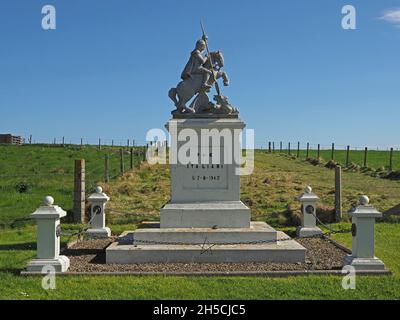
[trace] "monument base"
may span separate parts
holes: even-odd
[[[68,269],[70,265],[70,261],[68,257],[64,256],[60,256],[56,259],[34,259],[29,262],[27,266],[27,271],[32,272],[41,272],[43,271],[48,272],[47,266],[48,267],[53,267],[56,273],[57,272],[66,272]]]
[[[171,203],[167,204],[161,209],[160,216],[161,220],[160,223],[162,228],[245,228],[250,228],[250,209],[240,201],[216,201],[214,202],[180,203]]]
[[[117,242],[112,243],[106,250],[106,264],[164,263],[227,263],[260,262],[292,263],[305,262],[306,249],[283,233],[275,230],[264,222],[252,222],[250,228],[231,228],[218,229],[196,228],[182,228],[170,229],[158,228],[140,229],[133,232],[128,231],[123,233]]]
[[[156,223],[147,224],[147,228],[139,229],[133,232],[127,231],[120,238],[124,243],[128,242],[135,245],[150,244],[202,244],[207,243],[218,244],[251,243],[256,242],[277,241],[277,231],[264,222],[251,222],[250,228],[223,228],[219,229],[205,228],[159,228],[160,224]]]
[[[93,229],[89,229],[86,231],[86,235],[92,238],[100,239],[103,238],[107,238],[111,236],[111,232],[110,228],[106,227],[105,228]]]
[[[357,270],[364,271],[371,271],[382,270],[386,270],[384,263],[379,259],[375,257],[376,258],[356,258],[350,255],[344,258],[343,264],[345,265],[349,265],[354,267],[357,272]]]
[[[308,237],[313,236],[322,235],[323,233],[321,229],[317,227],[298,227],[297,230],[297,236],[300,237]]]

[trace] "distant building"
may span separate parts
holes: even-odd
[[[20,136],[14,136],[10,134],[0,134],[0,144],[8,144],[21,145],[24,143],[24,139]]]

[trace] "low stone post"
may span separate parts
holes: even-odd
[[[297,233],[298,237],[305,237],[310,236],[319,235],[323,233],[321,229],[316,226],[316,204],[319,199],[319,197],[312,192],[312,188],[308,185],[305,189],[304,193],[299,196],[299,200],[301,204],[301,212],[302,214],[301,219],[302,225],[297,228]]]
[[[351,265],[357,270],[385,270],[385,266],[382,261],[375,257],[374,252],[374,239],[375,219],[382,217],[382,213],[378,211],[371,205],[369,205],[369,198],[366,196],[361,196],[359,205],[348,212],[349,215],[352,219],[352,254],[344,258],[344,265]]]
[[[44,200],[44,204],[31,214],[31,217],[37,221],[37,257],[28,263],[27,270],[33,272],[42,272],[44,267],[54,267],[56,272],[65,272],[68,270],[70,263],[69,259],[65,256],[60,255],[60,237],[61,233],[60,218],[66,216],[66,212],[58,206],[54,205],[54,200],[51,196],[47,196]]]
[[[93,238],[106,238],[110,237],[111,233],[110,229],[105,226],[105,212],[106,204],[110,199],[103,191],[101,187],[97,185],[95,192],[88,199],[91,209],[90,224],[90,228],[86,232],[87,235]]]

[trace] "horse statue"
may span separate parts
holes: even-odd
[[[172,114],[193,113],[201,113],[210,112],[213,108],[213,103],[209,101],[207,94],[210,90],[203,87],[203,76],[200,74],[192,74],[192,75],[178,84],[176,88],[171,88],[168,94],[171,100],[175,103],[176,109]],[[226,73],[220,69],[224,66],[224,59],[221,51],[215,51],[210,53],[209,56],[203,66],[205,68],[213,71],[213,75],[211,75],[207,83],[211,89],[218,79],[222,78],[224,86],[229,86],[229,79]],[[185,104],[190,101],[196,94],[198,94],[189,108]],[[210,64],[212,60],[213,65]]]

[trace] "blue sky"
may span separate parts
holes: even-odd
[[[2,0],[0,4],[0,31],[1,39],[0,62],[0,132],[9,132],[26,136],[32,134],[35,140],[46,141],[65,136],[68,141],[78,142],[81,136],[94,143],[100,136],[104,141],[133,139],[143,141],[149,128],[162,128],[174,106],[167,96],[168,89],[177,84],[182,70],[197,39],[201,36],[198,20],[203,19],[209,36],[209,43],[212,50],[222,49],[225,57],[225,69],[231,79],[231,86],[223,89],[233,105],[237,106],[248,127],[255,129],[256,143],[265,145],[266,140],[319,143],[327,145],[334,141],[339,145],[400,146],[400,92],[399,88],[400,60],[400,1],[346,1],[294,0],[268,1],[262,0],[178,1],[86,0],[40,1]],[[55,5],[57,12],[57,30],[44,31],[41,27],[41,8],[47,4]],[[341,25],[341,8],[348,3],[356,7],[357,13],[357,30],[342,30]]]

